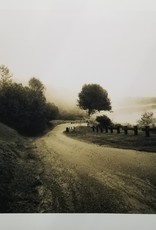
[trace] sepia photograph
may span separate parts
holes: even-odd
[[[151,0],[124,1],[120,0],[78,0],[12,1],[6,0],[0,8],[0,148],[0,215],[23,214],[38,214],[42,217],[54,214],[92,214],[93,218],[97,215],[105,217],[106,213],[110,215],[148,216],[155,217],[156,211],[156,4]],[[87,229],[82,227],[76,229]]]

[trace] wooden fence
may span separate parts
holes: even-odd
[[[139,133],[139,131],[144,131],[146,137],[149,137],[151,132],[156,132],[156,128],[151,128],[148,126],[143,127],[145,128],[139,129],[138,126],[130,127],[126,126],[120,127],[103,127],[97,126],[93,126],[91,127],[93,132],[98,132],[96,133],[100,132],[103,133],[103,132],[107,133],[111,132],[109,133],[114,133],[114,131],[118,134],[120,134],[122,130],[123,132],[124,130],[124,134],[127,135],[128,135],[129,131],[133,131],[134,135],[138,135]]]
[[[137,126],[130,127],[126,126],[119,127],[121,126],[115,127],[102,127],[98,125],[96,126],[92,126],[90,127],[93,132],[100,133],[118,133],[116,134],[125,133],[123,134],[128,135],[130,130],[131,132],[129,133],[133,133],[136,136],[140,134],[138,133],[144,132],[144,133],[146,137],[150,137],[150,136],[153,131],[156,135],[156,128],[151,128],[148,126],[143,127],[145,128],[140,128]],[[76,127],[66,127],[66,132],[69,132],[76,129]]]

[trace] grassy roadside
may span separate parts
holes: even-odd
[[[151,135],[150,137],[146,137],[144,136],[144,132],[140,132],[138,136],[134,136],[133,132],[131,131],[129,131],[128,135],[125,135],[123,132],[119,134],[117,134],[115,130],[113,134],[109,133],[100,133],[93,132],[91,128],[90,127],[80,126],[72,130],[68,133],[65,134],[68,135],[68,136],[82,140],[100,145],[104,145],[104,146],[120,148],[137,150],[141,151],[156,152],[156,134]]]
[[[40,186],[42,186],[42,180],[43,166],[39,157],[36,151],[36,147],[34,144],[34,138],[30,138],[21,136],[18,132],[1,123],[0,124],[0,213],[37,213],[41,212],[42,202],[41,197],[38,191]],[[51,122],[48,128],[42,136],[53,129],[53,128],[59,124],[65,123],[65,121],[59,120]]]
[[[40,201],[38,195],[37,186],[41,184],[40,175],[41,168],[40,163],[33,149],[34,147],[31,139],[25,138],[20,135],[14,130],[0,123],[0,213],[31,213],[38,212],[38,205]]]

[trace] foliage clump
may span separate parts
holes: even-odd
[[[113,123],[109,117],[105,115],[101,115],[103,116],[97,116],[96,119],[97,123],[98,122],[100,126],[104,128],[107,127],[114,125],[113,124]]]
[[[137,122],[140,127],[150,126],[151,127],[155,127],[156,125],[156,118],[154,116],[153,112],[144,112],[146,113],[142,114],[141,119]]]
[[[82,88],[81,92],[78,95],[78,105],[81,109],[86,110],[88,111],[88,115],[94,114],[97,111],[102,111],[102,110],[106,111],[110,111],[111,109],[111,102],[108,96],[108,92],[99,85],[97,84],[85,84]]]
[[[7,66],[2,65],[0,68],[0,121],[9,126],[15,129],[21,133],[30,135],[34,135],[42,133],[46,128],[50,120],[56,119],[59,112],[57,107],[52,103],[47,103],[44,93],[45,88],[41,81],[34,77],[30,79],[28,87],[21,84],[17,83],[12,80],[12,76]]]

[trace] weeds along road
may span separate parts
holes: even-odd
[[[156,213],[156,153],[140,152],[139,151],[111,148],[88,143],[67,137],[63,132],[68,124],[63,124],[56,127],[50,132],[43,137],[36,140],[35,144],[37,153],[38,154],[42,164],[42,171],[41,176],[42,184],[38,188],[39,195],[41,200],[40,207],[40,212],[73,213]]]

